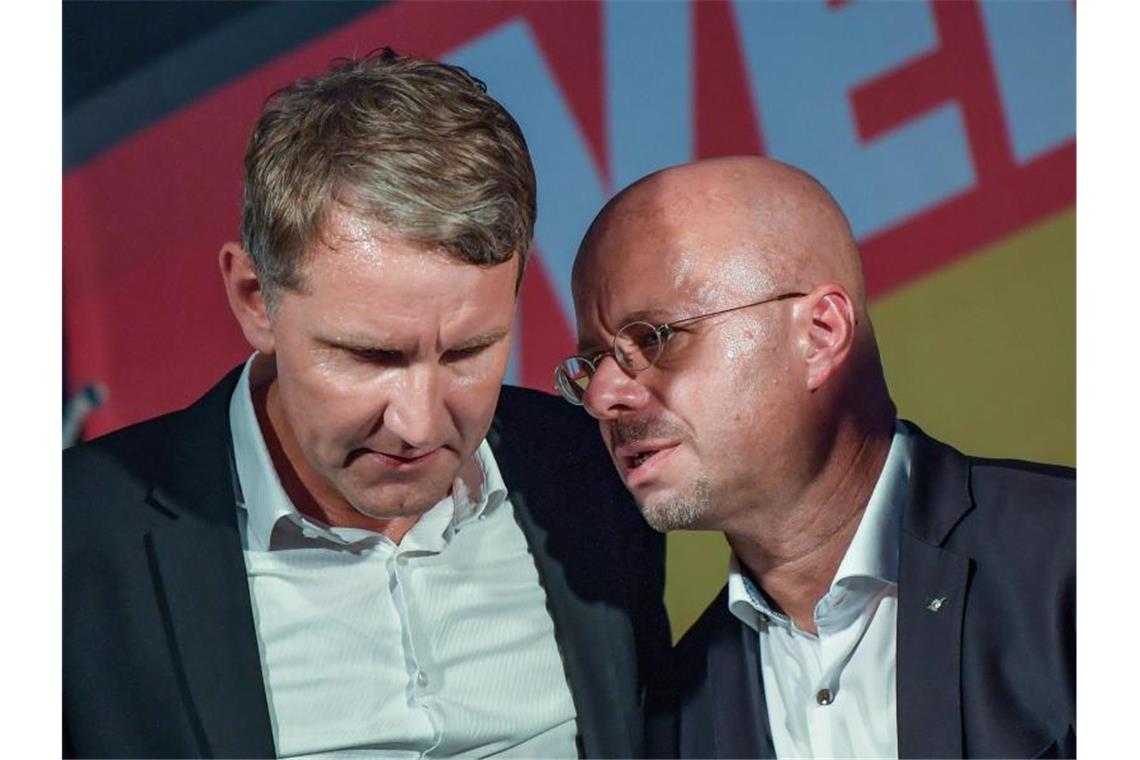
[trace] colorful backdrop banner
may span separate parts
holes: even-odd
[[[529,141],[540,185],[534,258],[520,295],[519,328],[507,382],[549,390],[553,364],[574,345],[568,272],[588,221],[615,191],[650,171],[701,157],[763,153],[815,173],[844,207],[859,240],[889,380],[902,414],[970,452],[1074,463],[1075,455],[1075,6],[1069,2],[705,2],[392,2],[372,8],[291,4],[266,6],[164,56],[70,112],[65,128],[64,227],[65,364],[70,392],[98,383],[108,394],[87,420],[86,435],[98,435],[190,402],[249,353],[226,304],[215,262],[221,243],[238,237],[244,145],[266,95],[296,78],[322,72],[333,59],[385,46],[466,66],[515,115]],[[715,536],[670,537],[669,605],[676,629],[683,630],[724,580],[724,547]]]

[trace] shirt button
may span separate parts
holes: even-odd
[[[406,566],[409,561],[408,555],[403,553],[398,555],[396,559],[397,563],[401,566]]]
[[[833,701],[833,695],[829,689],[820,689],[816,695],[816,700],[819,705],[824,706],[830,705]]]
[[[416,682],[417,686],[421,688],[425,688],[429,685],[430,681],[427,673],[421,670],[417,674],[416,678]]]

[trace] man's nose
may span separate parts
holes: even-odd
[[[411,448],[427,451],[437,448],[446,442],[450,431],[451,423],[444,397],[444,381],[437,366],[413,365],[406,370],[403,381],[388,402],[384,415],[384,426]]]
[[[624,412],[641,410],[649,400],[649,391],[638,381],[638,376],[622,369],[612,355],[607,355],[600,359],[583,397],[583,406],[590,415],[600,420],[612,419]]]

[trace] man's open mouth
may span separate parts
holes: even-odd
[[[649,445],[641,444],[625,446],[618,452],[627,477],[634,474],[649,470],[658,461],[664,458],[676,448],[677,443],[662,443]]]

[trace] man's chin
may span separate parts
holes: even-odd
[[[356,510],[367,517],[382,520],[416,517],[425,513],[445,498],[450,493],[453,480],[449,480],[444,484],[439,483],[421,484],[395,483],[378,484],[357,494],[350,502]]]
[[[675,530],[700,528],[707,517],[711,507],[710,488],[708,482],[702,478],[680,491],[660,492],[648,495],[643,499],[638,499],[638,506],[644,518],[650,527],[659,532],[664,533]]]
[[[650,508],[642,507],[641,512],[647,524],[657,532],[664,533],[675,530],[681,530],[691,528],[695,522],[699,519],[699,515],[693,514],[683,509],[675,509],[672,504],[661,508]]]

